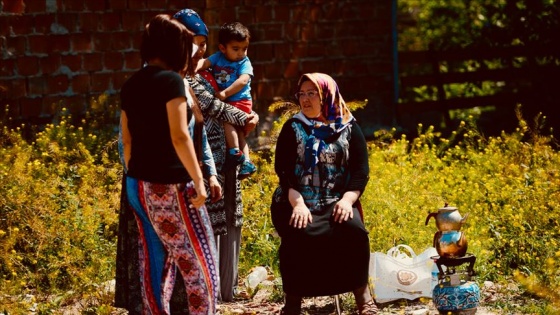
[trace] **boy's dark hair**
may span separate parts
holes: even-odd
[[[239,42],[251,39],[250,38],[250,34],[248,28],[242,24],[238,22],[231,23],[226,23],[222,25],[219,31],[219,35],[218,40],[220,45],[227,45],[231,41],[237,41]]]
[[[194,68],[191,59],[193,34],[185,26],[178,21],[167,14],[160,14],[153,17],[146,26],[144,31],[140,48],[140,52],[143,63],[155,58],[160,58],[169,67],[174,71],[178,72],[187,69],[188,72],[192,73]]]

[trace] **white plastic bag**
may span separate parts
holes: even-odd
[[[369,272],[373,287],[373,291],[376,302],[380,303],[384,303],[400,299],[404,299],[413,300],[422,297],[432,298],[431,272],[434,262],[430,257],[437,256],[437,250],[432,246],[417,256],[410,246],[401,244],[390,249],[387,254],[379,252],[371,253],[370,259]]]

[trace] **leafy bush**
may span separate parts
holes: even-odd
[[[418,126],[418,136],[413,139],[396,135],[394,131],[378,131],[375,140],[368,143],[370,155],[370,182],[361,198],[372,251],[385,251],[397,244],[406,243],[419,252],[430,246],[436,229],[434,224],[424,225],[426,216],[447,203],[470,215],[463,228],[469,242],[469,251],[477,256],[477,281],[491,280],[498,283],[517,283],[528,296],[548,299],[550,303],[530,312],[557,313],[560,288],[559,214],[560,200],[560,158],[554,138],[540,133],[541,120],[530,126],[519,116],[519,127],[515,132],[497,137],[485,137],[477,131],[474,121],[466,120],[449,138],[444,138],[432,127]],[[103,286],[114,277],[116,236],[121,174],[116,148],[115,109],[100,100],[97,108],[82,120],[64,114],[55,122],[34,133],[27,132],[29,125],[11,129],[4,125],[0,131],[0,268],[0,312],[13,314],[28,313],[31,308],[44,313],[59,309],[76,300],[97,302],[85,306],[90,313],[107,314],[111,312],[111,296],[98,297]],[[273,167],[275,138],[287,114],[279,119],[266,144],[271,149],[253,153],[253,158],[260,171],[242,183],[245,217],[239,271],[242,279],[257,265],[266,266],[279,280],[277,249],[280,242],[271,223],[269,212],[271,196],[278,182]],[[497,302],[496,306],[508,311],[520,311],[510,304]],[[289,114],[289,104],[279,104],[278,108]],[[35,134],[25,139],[24,134]]]
[[[66,109],[61,109],[62,115],[57,118],[58,123],[46,125],[41,128],[23,125],[13,129],[3,126],[0,132],[1,151],[0,162],[0,285],[0,304],[7,309],[29,309],[35,303],[49,307],[59,307],[65,303],[62,293],[87,294],[95,291],[98,284],[114,277],[114,256],[116,248],[117,213],[120,187],[120,168],[114,152],[114,133],[100,128],[99,113],[90,113],[83,119],[74,124],[71,115],[65,114]],[[34,134],[30,139],[24,139],[24,134]],[[52,296],[45,301],[40,300],[47,295]]]
[[[543,122],[538,120],[532,130],[519,114],[519,128],[513,133],[487,138],[478,131],[474,121],[463,122],[449,138],[444,138],[431,127],[419,126],[417,138],[395,137],[395,130],[378,132],[376,141],[369,142],[370,162],[370,181],[361,199],[367,228],[370,233],[371,250],[384,252],[398,244],[409,244],[418,253],[431,246],[436,229],[435,224],[425,226],[426,216],[447,204],[458,207],[461,215],[470,214],[463,228],[469,242],[469,251],[477,256],[476,269],[479,281],[489,280],[504,284],[515,279],[527,289],[529,294],[536,294],[557,304],[560,288],[560,252],[558,248],[560,233],[558,214],[560,210],[560,159],[553,137],[539,134]],[[269,215],[270,197],[276,183],[273,167],[259,161],[259,172],[244,184],[243,197],[246,205],[242,247],[242,271],[254,265],[264,264],[277,270],[276,246],[279,241],[275,238]],[[505,305],[505,309],[514,307]]]

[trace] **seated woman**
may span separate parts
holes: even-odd
[[[277,141],[275,161],[275,170],[279,178],[279,186],[274,193],[271,208],[272,221],[281,238],[281,244],[279,250],[280,268],[285,296],[285,304],[281,314],[300,314],[302,297],[333,295],[353,291],[360,315],[377,314],[377,307],[368,289],[369,247],[369,238],[359,211],[356,207],[359,197],[365,188],[369,178],[369,171],[367,145],[361,129],[347,107],[334,80],[329,75],[318,73],[307,73],[300,78],[296,97],[302,110],[285,123]]]

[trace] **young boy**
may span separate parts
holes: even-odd
[[[250,36],[248,29],[242,24],[238,22],[224,24],[220,29],[218,41],[219,41],[219,51],[210,56],[206,59],[201,59],[198,64],[198,70],[210,68],[219,88],[216,95],[219,99],[228,103],[248,113],[252,112],[252,100],[250,90],[250,84],[253,73],[253,68],[247,54],[249,44]],[[227,165],[241,165],[238,176],[245,179],[256,171],[256,166],[250,161],[249,154],[249,149],[246,142],[244,130],[226,123],[224,125],[228,150],[226,161]]]

